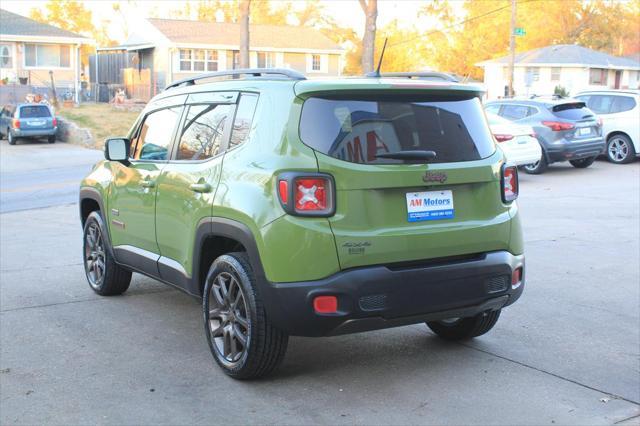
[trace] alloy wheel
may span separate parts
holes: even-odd
[[[536,171],[540,163],[540,160],[537,161],[537,162],[529,164],[523,166],[526,170],[531,171]]]
[[[102,284],[105,272],[105,255],[104,244],[100,228],[96,222],[90,224],[85,235],[85,268],[88,279],[91,286],[97,288]]]
[[[609,143],[608,153],[610,159],[616,162],[620,162],[624,161],[629,154],[629,147],[626,141],[622,138],[614,137]]]
[[[209,329],[212,343],[222,361],[231,365],[239,363],[248,351],[250,335],[250,324],[248,318],[248,311],[243,291],[236,277],[229,272],[222,272],[215,277],[210,290],[209,299]]]

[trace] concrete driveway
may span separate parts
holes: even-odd
[[[44,188],[35,193],[38,198],[52,197],[47,208],[16,196],[0,218],[0,424],[525,424],[639,424],[640,416],[640,278],[639,259],[640,162],[620,167],[601,161],[582,171],[567,165],[555,165],[543,176],[521,175],[521,205],[526,237],[528,281],[521,301],[506,310],[492,332],[466,344],[444,343],[421,325],[332,338],[291,338],[285,363],[274,375],[263,381],[239,382],[228,378],[215,366],[205,342],[199,301],[150,279],[135,274],[131,289],[123,296],[104,298],[94,295],[85,281],[81,259],[81,233],[76,206],[65,191],[58,196]],[[12,160],[5,163],[6,146],[2,146],[2,208],[8,193],[32,194],[33,180],[18,164],[30,165],[33,154],[51,170],[77,168],[78,173],[95,153],[57,144],[53,146],[12,147]],[[61,172],[60,188],[76,177]],[[13,173],[12,187],[3,182]]]

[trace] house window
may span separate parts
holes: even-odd
[[[70,46],[66,45],[32,44],[24,44],[24,63],[26,67],[36,67],[45,68],[49,67],[64,68],[70,68]]]
[[[559,67],[552,67],[551,70],[551,81],[560,81],[561,72],[561,68]]]
[[[218,71],[218,54],[217,50],[189,49],[180,49],[179,54],[179,70],[182,71],[192,72],[213,71]]]
[[[0,68],[12,68],[13,66],[12,50],[12,46],[3,44],[1,45],[0,46]]]
[[[592,68],[594,69],[590,69],[589,80],[589,85],[607,85],[608,70],[602,69]]]
[[[537,67],[527,67],[526,70],[527,77],[528,81],[539,81],[539,68]]]
[[[275,67],[275,54],[272,52],[257,52],[257,64],[258,68],[271,68]]]
[[[325,54],[312,54],[310,53],[306,55],[306,73],[328,73],[328,69],[329,55]]]

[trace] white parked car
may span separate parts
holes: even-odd
[[[582,92],[574,97],[586,103],[587,107],[597,114],[603,121],[603,134],[607,143],[606,152],[609,161],[620,164],[632,162],[640,153],[640,91],[634,90],[603,90]]]
[[[542,150],[533,130],[531,126],[525,126],[516,124],[495,114],[486,112],[487,117],[491,131],[499,146],[505,154],[508,165],[521,166],[536,163],[541,159],[542,154]]]

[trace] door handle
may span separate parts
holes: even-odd
[[[212,188],[210,184],[206,183],[194,183],[190,185],[190,189],[195,192],[202,193],[207,193],[211,192]]]
[[[155,186],[155,182],[156,181],[148,179],[150,180],[142,180],[141,182],[141,186],[145,188],[154,188]]]

